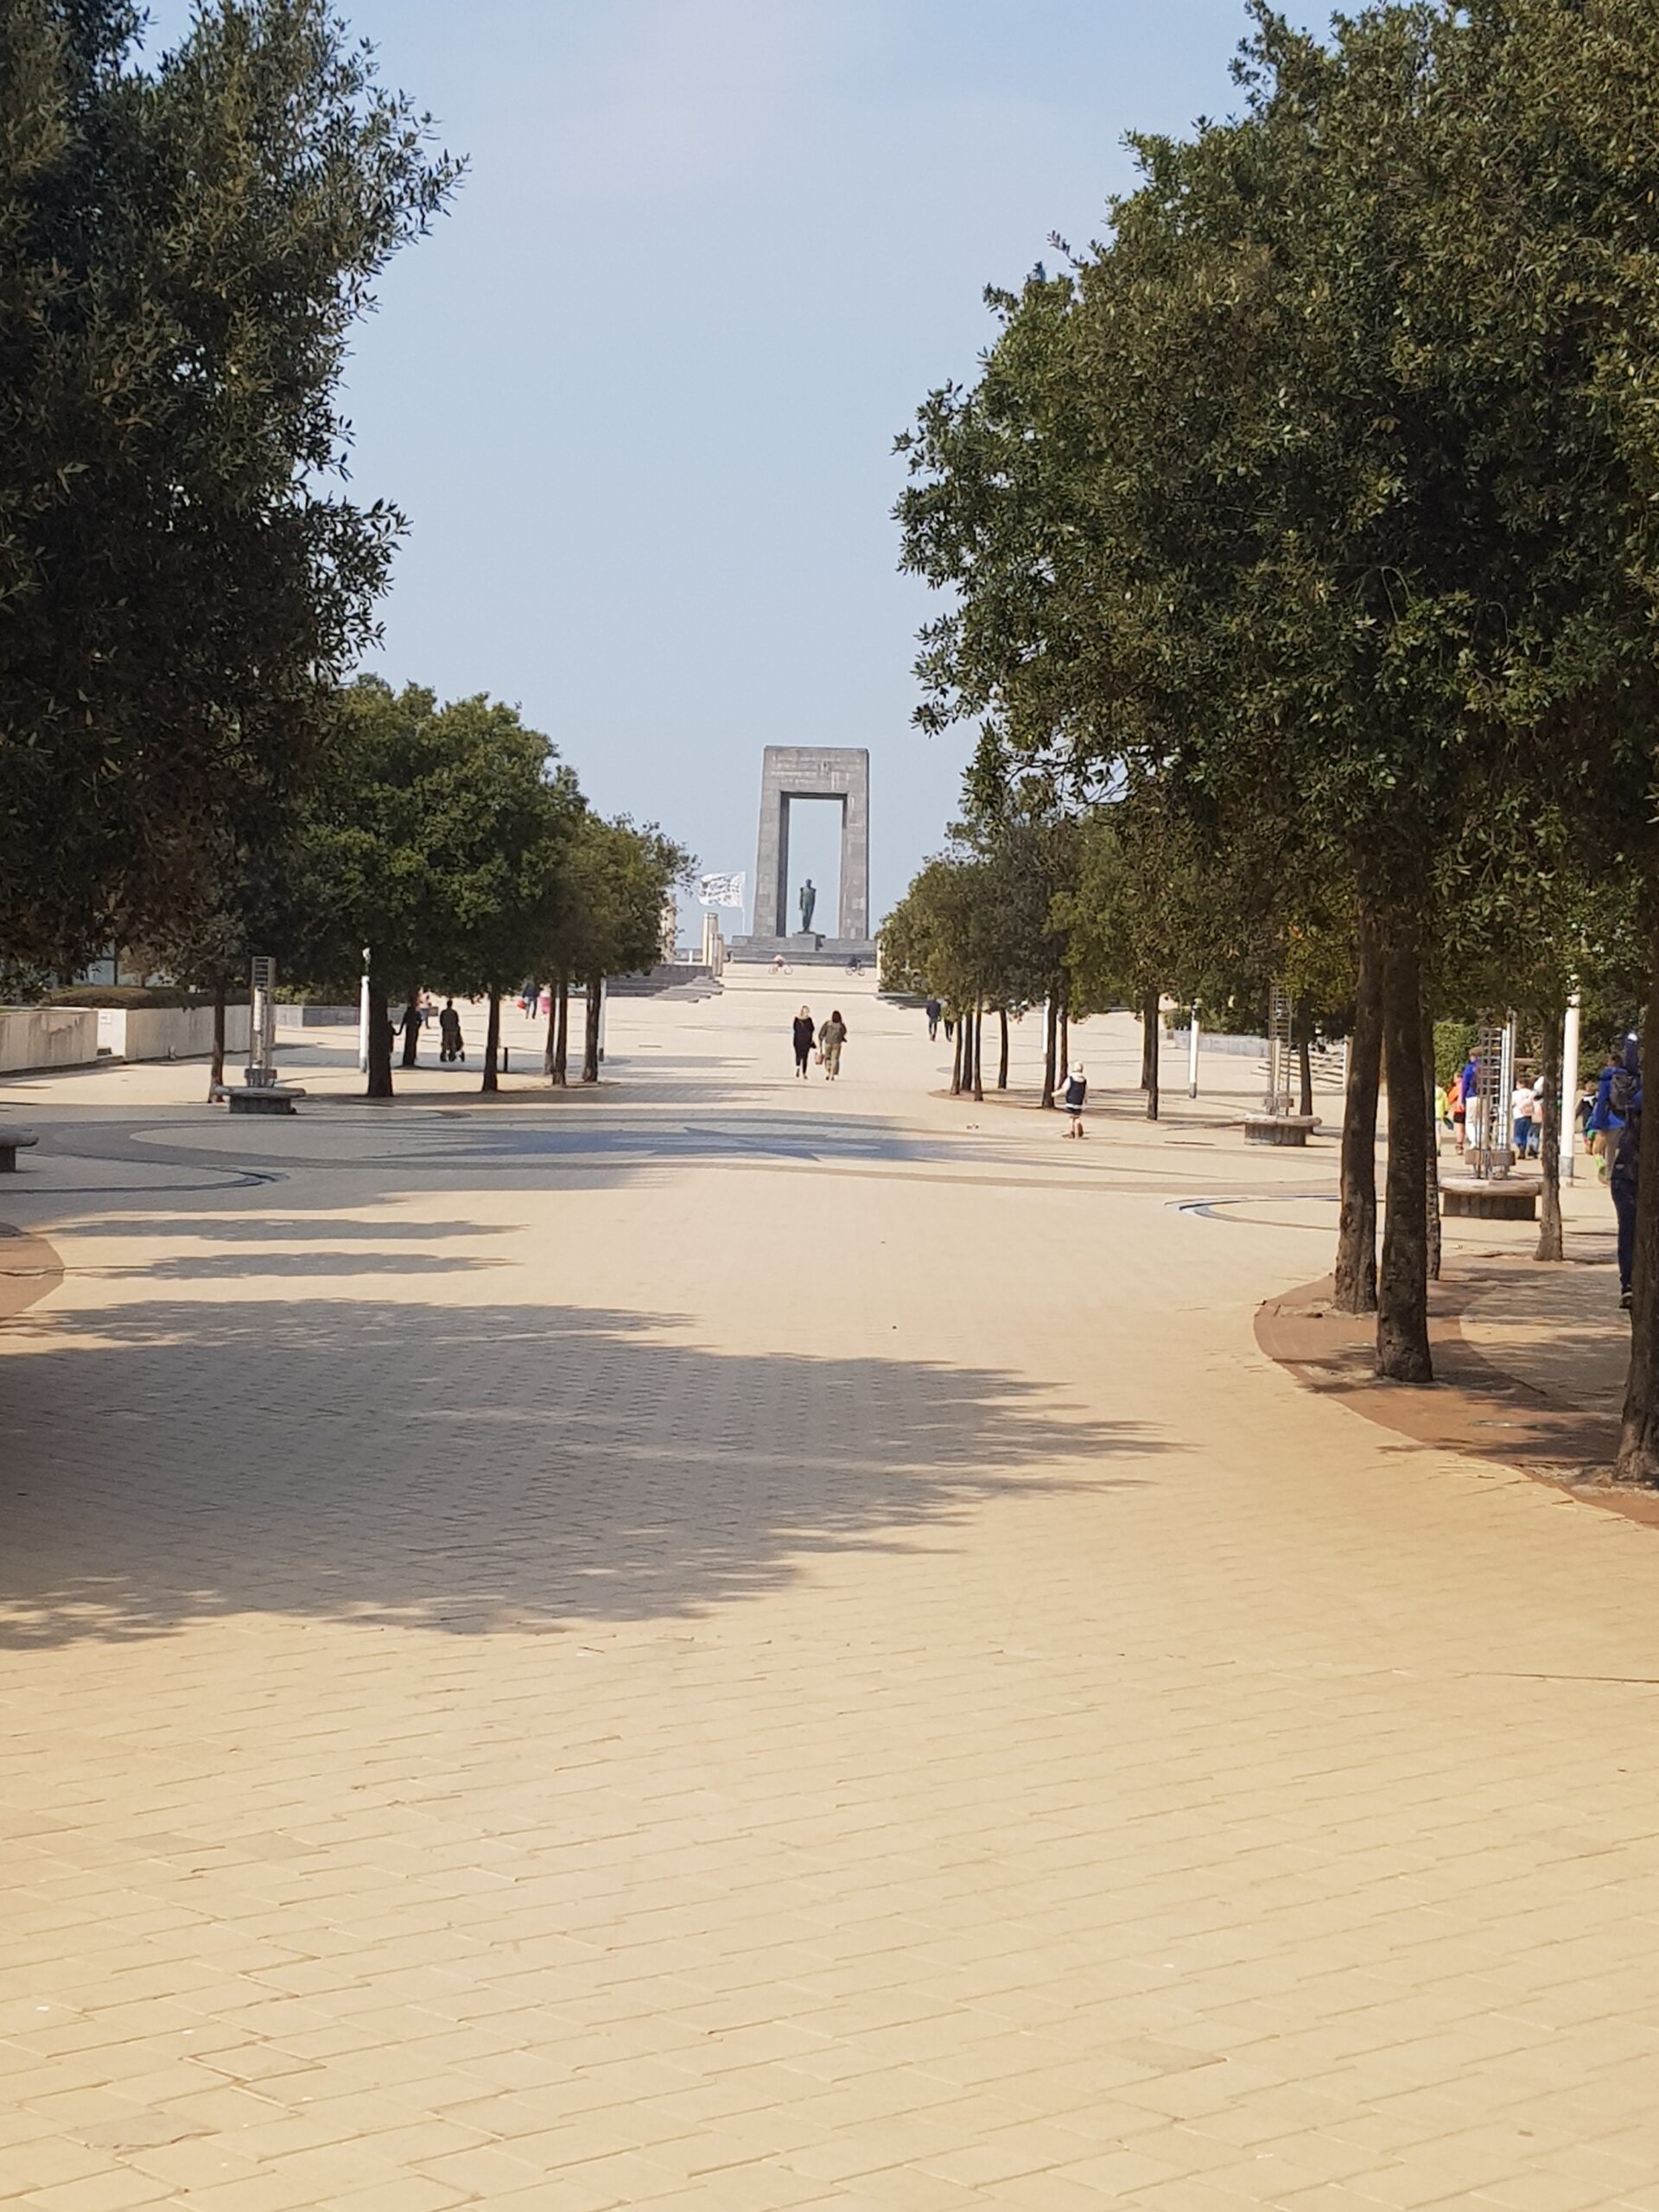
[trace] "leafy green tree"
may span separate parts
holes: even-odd
[[[609,976],[647,972],[660,959],[664,900],[674,889],[688,882],[696,864],[691,855],[653,824],[636,826],[626,815],[611,820],[587,812],[577,822],[560,885],[538,943],[555,977],[548,1058],[553,1083],[564,1083],[569,993],[573,983],[585,993],[586,1017],[581,1080],[587,1084],[599,1081],[600,1021],[605,980]]]
[[[1067,841],[1057,825],[1015,819],[980,821],[972,829],[975,843],[963,842],[926,863],[881,927],[882,972],[887,988],[938,995],[957,1037],[951,1088],[984,1096],[982,1018],[988,1009],[998,1014],[1000,1038],[995,1087],[1007,1088],[1008,1017],[1058,993],[1064,975],[1064,936],[1053,918],[1056,856]],[[1044,1103],[1051,1103],[1054,1078],[1050,1065]]]
[[[70,972],[106,944],[159,934],[194,904],[200,850],[220,836],[241,849],[266,833],[330,727],[330,690],[366,644],[400,518],[386,505],[356,505],[337,488],[348,435],[337,395],[349,334],[391,255],[424,229],[455,182],[455,165],[428,156],[423,118],[375,82],[371,60],[322,0],[218,0],[199,8],[179,45],[150,63],[140,55],[141,12],[124,0],[14,0],[0,10],[0,951]]]
[[[287,875],[286,950],[289,966],[311,982],[354,995],[364,951],[369,955],[369,1096],[391,1096],[391,1007],[423,987],[492,995],[491,1037],[485,1056],[484,1088],[495,1089],[493,1057],[499,993],[530,965],[540,944],[554,883],[575,844],[580,802],[546,738],[523,725],[516,709],[478,696],[440,708],[432,691],[413,684],[397,693],[378,679],[363,678],[340,696],[327,778],[317,785]]]
[[[224,824],[215,824],[197,848],[195,878],[188,890],[188,903],[171,903],[165,919],[154,929],[138,959],[139,970],[163,972],[176,983],[211,993],[213,1007],[213,1036],[207,1091],[211,1101],[225,1074],[227,1004],[247,991],[251,957],[277,942],[282,904],[276,880],[288,857],[280,849],[264,840],[257,852],[239,849]]]
[[[1298,35],[1263,8],[1243,73],[1246,113],[1186,143],[1145,142],[1143,188],[1116,207],[1111,239],[1059,281],[1040,275],[1002,308],[1005,328],[975,392],[934,394],[909,445],[917,480],[903,509],[909,563],[961,595],[923,642],[928,716],[993,711],[1017,746],[1095,794],[1147,781],[1244,860],[1264,829],[1286,856],[1315,855],[1357,891],[1360,1027],[1389,1046],[1390,1198],[1378,1294],[1379,1370],[1409,1380],[1429,1375],[1425,939],[1446,861],[1493,791],[1537,790],[1541,772],[1610,791],[1631,759],[1624,820],[1643,813],[1653,668],[1636,666],[1652,508],[1632,407],[1643,378],[1610,366],[1646,356],[1632,241],[1651,225],[1653,25],[1623,4],[1587,11],[1533,0],[1512,9],[1372,6],[1342,22],[1329,45]],[[1614,86],[1613,155],[1591,119],[1596,77]],[[1563,85],[1583,99],[1569,162],[1558,157]],[[1360,1176],[1372,1138],[1350,1119],[1344,1155]],[[1572,270],[1597,264],[1599,321]]]

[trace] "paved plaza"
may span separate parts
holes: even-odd
[[[42,1294],[0,1329],[1,2201],[53,2212],[696,2209],[1405,2212],[1659,2212],[1659,1530],[1358,1417],[1262,1355],[1255,1308],[1329,1264],[1335,1150],[1247,1153],[1235,1126],[1249,1065],[1207,1061],[1237,1089],[1141,1120],[1131,1023],[1082,1032],[1096,1108],[1082,1146],[1029,1108],[946,1097],[948,1048],[854,978],[735,973],[719,998],[614,1001],[601,1091],[549,1096],[518,1020],[507,1090],[478,1101],[475,1071],[423,1067],[394,1107],[363,1103],[345,1034],[283,1054],[310,1096],[294,1121],[232,1122],[203,1104],[200,1065],[95,1071],[5,1087],[43,1144],[0,1190],[12,1287]],[[1594,1186],[1573,1192],[1567,1319],[1605,1391],[1611,1217]],[[788,1021],[802,998],[851,1028],[841,1084],[791,1080]],[[1455,1224],[1452,1255],[1525,1250],[1528,1231]],[[1469,1332],[1497,1357],[1529,1333],[1512,1296]],[[1571,1388],[1558,1332],[1540,1384]]]

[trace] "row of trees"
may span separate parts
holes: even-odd
[[[1020,824],[1065,821],[1112,858],[1105,891],[1079,867],[1071,919],[1114,916],[1100,934],[1133,1001],[1154,986],[1199,999],[1237,995],[1240,968],[1312,960],[1310,990],[1352,1001],[1353,1069],[1344,1131],[1337,1294],[1355,1311],[1376,1307],[1379,1373],[1427,1381],[1433,1173],[1427,1117],[1432,1015],[1477,1004],[1557,1009],[1574,984],[1656,986],[1659,446],[1652,432],[1659,369],[1659,20],[1646,0],[1374,0],[1315,41],[1258,3],[1234,120],[1139,143],[1142,184],[1115,206],[1108,241],[992,301],[1002,326],[976,386],[934,392],[902,443],[912,475],[900,509],[906,564],[954,595],[923,641],[924,723],[983,722],[976,856],[988,812]],[[1627,1476],[1659,1480],[1659,1139],[1644,1130],[1633,1354],[1619,1465]],[[1388,1207],[1379,1255],[1373,1132],[1382,1061],[1389,1071]]]
[[[979,1033],[987,1011],[998,1018],[997,1087],[1007,1087],[1008,1021],[1039,1004],[1046,1008],[1042,1104],[1052,1105],[1057,1075],[1066,1065],[1070,1021],[1110,1007],[1134,1007],[1143,1025],[1141,1083],[1148,1118],[1159,1118],[1160,1005],[1168,995],[1200,1005],[1211,1028],[1259,1031],[1274,982],[1292,993],[1299,1038],[1346,1033],[1352,1020],[1351,901],[1303,899],[1301,919],[1288,925],[1248,878],[1229,880],[1225,855],[1203,851],[1185,823],[1121,798],[1071,813],[1058,804],[1046,778],[1017,774],[995,731],[982,741],[964,787],[964,821],[955,827],[950,849],[926,864],[882,928],[883,973],[895,988],[936,995],[968,1033],[953,1068],[952,1088],[983,1092]]]
[[[348,340],[391,256],[425,232],[459,183],[461,164],[431,149],[428,118],[385,86],[327,0],[201,0],[181,42],[151,60],[130,0],[12,0],[0,8],[0,973],[13,988],[75,974],[111,945],[132,947],[223,1001],[254,950],[275,954],[288,978],[355,995],[364,947],[371,949],[371,1093],[391,1095],[387,1006],[420,984],[489,999],[485,1087],[494,1085],[499,995],[530,973],[559,982],[549,1072],[563,1081],[569,985],[588,996],[586,1072],[595,1074],[600,980],[656,957],[663,899],[687,858],[656,830],[595,817],[546,741],[505,706],[347,679],[377,633],[375,610],[404,520],[391,505],[352,499],[339,385]]]
[[[363,677],[339,695],[331,736],[287,816],[288,834],[280,846],[263,839],[255,866],[226,839],[200,858],[199,893],[143,948],[148,960],[212,994],[221,1015],[227,995],[245,981],[251,952],[272,953],[286,981],[353,999],[366,976],[369,1008],[369,1096],[393,1096],[391,1013],[423,988],[487,1001],[482,1089],[499,1088],[500,1000],[529,976],[554,987],[544,1069],[556,1085],[567,1082],[569,994],[574,984],[587,1000],[582,1079],[597,1081],[599,1012],[605,978],[649,968],[659,957],[664,901],[689,874],[691,857],[655,827],[596,815],[546,737],[525,726],[514,708],[479,696],[440,706],[430,690]]]

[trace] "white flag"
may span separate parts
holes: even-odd
[[[698,896],[701,905],[709,907],[742,907],[745,903],[746,874],[741,872],[736,874],[717,873],[704,874],[700,880]]]

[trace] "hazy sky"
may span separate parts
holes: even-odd
[[[753,870],[760,753],[766,742],[868,745],[872,753],[873,906],[879,918],[944,834],[970,738],[926,739],[912,728],[913,638],[929,597],[896,571],[892,507],[903,480],[890,445],[931,386],[969,376],[989,330],[982,287],[1018,283],[1057,231],[1077,245],[1099,233],[1106,196],[1128,181],[1124,130],[1177,128],[1234,105],[1227,66],[1245,24],[1242,0],[340,0],[348,20],[378,48],[383,73],[434,112],[442,142],[472,164],[451,214],[389,271],[351,372],[358,490],[395,499],[412,520],[385,613],[384,672],[454,695],[487,690],[553,736],[599,806],[659,819],[714,868]],[[828,841],[805,836],[797,855],[825,882]],[[181,20],[181,0],[163,0],[160,30]]]

